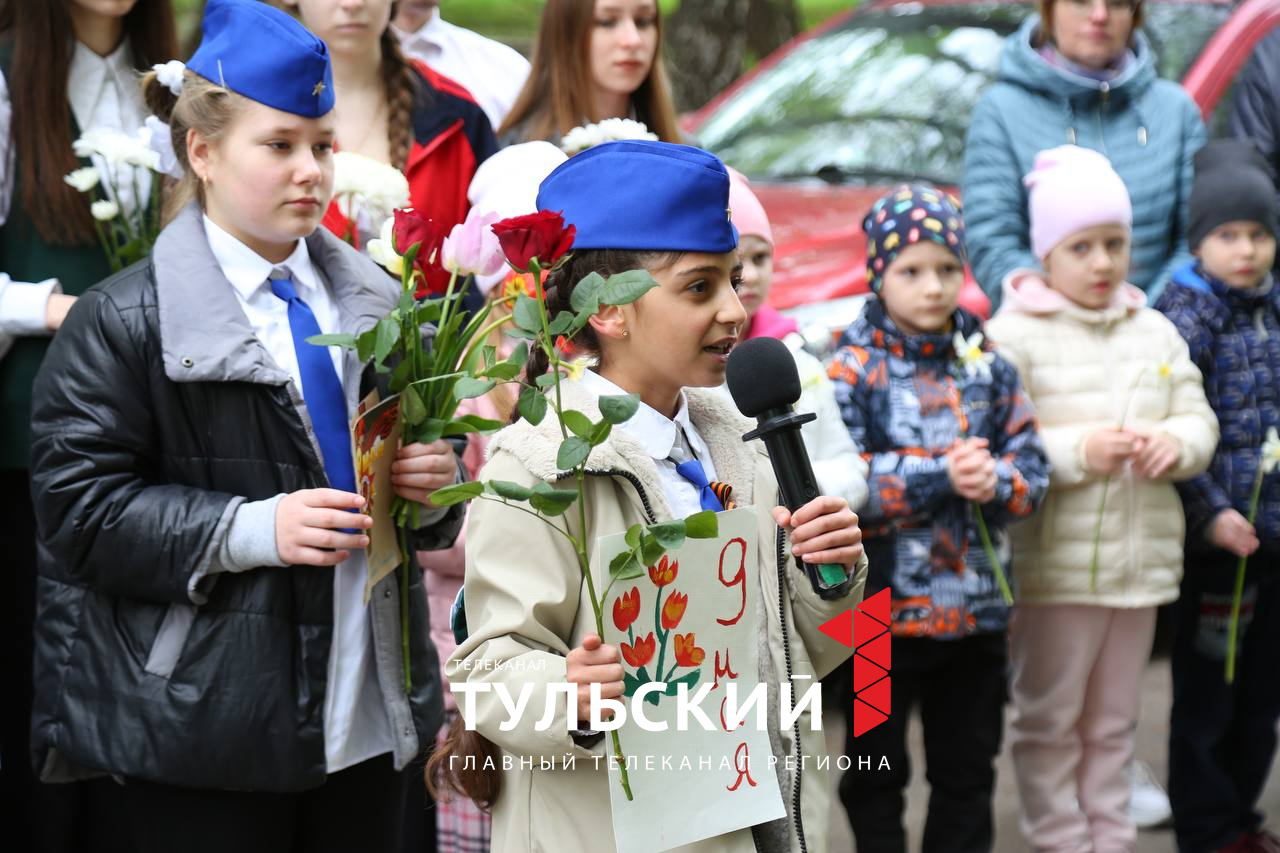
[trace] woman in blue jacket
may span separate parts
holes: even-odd
[[[963,189],[972,271],[997,308],[1003,280],[1013,269],[1040,265],[1030,249],[1027,192],[1022,182],[1037,152],[1066,143],[1092,148],[1106,155],[1127,186],[1133,205],[1133,250],[1129,280],[1155,300],[1175,269],[1190,260],[1184,237],[1186,207],[1193,176],[1193,158],[1206,136],[1197,106],[1177,83],[1157,78],[1153,50],[1141,32],[1142,0],[1040,0],[1040,15],[1032,15],[1006,42],[996,82],[986,91],[974,111],[966,142]]]

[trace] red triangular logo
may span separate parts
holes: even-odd
[[[889,717],[870,705],[855,698],[853,718],[853,724],[854,736],[857,737],[886,721]]]
[[[861,691],[868,686],[881,679],[887,674],[886,670],[867,659],[859,653],[855,653],[853,660],[853,685],[855,693]]]
[[[887,626],[864,614],[860,609],[854,612],[853,629],[854,646],[859,647],[888,630]]]
[[[821,632],[847,647],[851,648],[853,644],[853,610],[846,610],[819,626]]]
[[[887,626],[890,624],[890,590],[887,588],[863,601],[858,607],[860,611]]]
[[[886,632],[859,648],[858,653],[886,670],[891,669],[891,635]]]
[[[891,712],[891,682],[889,678],[884,678],[857,694],[857,698],[865,702],[877,710],[887,715]]]

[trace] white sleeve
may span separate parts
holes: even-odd
[[[845,498],[855,512],[864,505],[869,495],[867,481],[868,466],[850,436],[841,417],[832,385],[820,361],[798,346],[792,347],[801,381],[802,393],[795,410],[815,413],[818,419],[803,426],[802,434],[819,487],[823,494]]]
[[[6,222],[12,199],[14,176],[14,154],[12,142],[12,106],[3,72],[0,72],[0,227]]]
[[[13,281],[7,273],[0,271],[0,357],[7,353],[16,336],[48,334],[45,316],[49,294],[60,291],[56,278],[34,283]],[[0,227],[7,219],[12,199],[14,174],[13,147],[11,143],[12,109],[6,81],[0,72]]]

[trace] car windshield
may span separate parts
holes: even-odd
[[[960,181],[966,128],[979,94],[995,77],[1004,38],[1015,31],[1031,7],[1006,3],[928,5],[909,3],[858,14],[824,34],[800,44],[776,66],[762,73],[717,109],[696,131],[700,143],[752,178],[771,180],[818,178],[834,183],[873,184],[912,179],[955,185]],[[1180,80],[1207,40],[1231,12],[1229,6],[1216,4],[1148,3],[1146,31],[1156,53],[1161,76]]]

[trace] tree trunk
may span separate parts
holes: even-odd
[[[668,20],[665,32],[667,67],[671,75],[677,107],[681,111],[699,108],[741,75],[749,64],[762,58],[799,32],[799,16],[795,0],[684,0]]]

